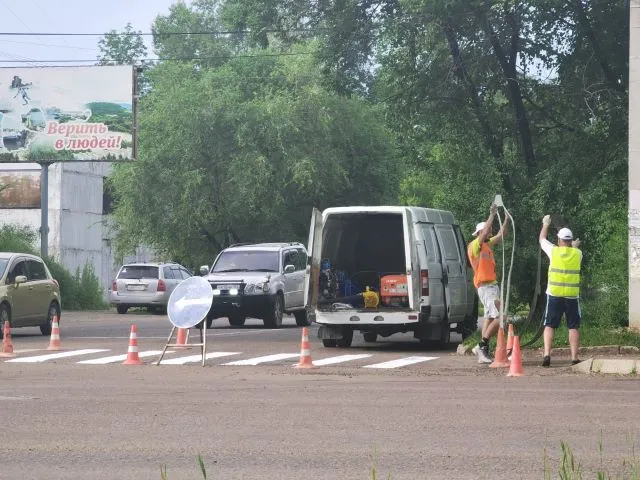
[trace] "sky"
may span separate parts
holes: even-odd
[[[118,31],[122,30],[129,21],[135,30],[150,33],[152,24],[157,15],[167,15],[170,6],[179,0],[26,0],[0,0],[0,67],[62,65],[51,60],[92,60],[97,58],[99,51],[97,44],[102,34],[113,29]],[[98,34],[94,36],[8,36],[2,34],[7,32],[26,33],[85,33]],[[151,44],[151,36],[143,37],[148,49],[148,56],[155,57]],[[49,62],[34,62],[34,60],[46,60]],[[91,65],[88,62],[76,64]]]

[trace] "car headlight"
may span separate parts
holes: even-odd
[[[254,294],[254,295],[266,293],[269,291],[269,287],[268,282],[264,282],[262,283],[252,284],[248,284],[245,288],[244,293],[250,295]]]

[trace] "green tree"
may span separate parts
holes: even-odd
[[[338,205],[376,203],[392,200],[402,172],[378,109],[359,99],[346,100],[322,87],[317,66],[309,55],[271,56],[233,58],[223,66],[194,69],[190,62],[166,62],[150,71],[151,93],[141,102],[139,160],[131,165],[118,165],[113,182],[117,196],[115,216],[120,229],[119,249],[127,249],[141,241],[190,264],[209,261],[217,251],[232,242],[307,240],[311,209]],[[301,45],[300,51],[308,51],[314,45]]]
[[[123,31],[119,32],[113,29],[97,42],[100,52],[98,59],[98,65],[123,64],[132,64],[143,60],[147,54],[147,48],[143,40],[141,31],[134,32],[131,23],[127,23]]]

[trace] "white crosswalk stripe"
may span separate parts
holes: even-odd
[[[79,349],[38,355],[13,358],[1,361],[13,363],[41,363],[54,360],[106,352],[110,349]],[[300,353],[280,353],[255,357],[223,363],[214,363],[218,365],[239,366],[254,366],[267,363],[300,358]],[[440,357],[422,356],[409,356],[378,363],[363,365],[359,368],[380,369],[393,369],[424,362],[435,360]],[[177,356],[188,352],[179,349],[174,350],[168,349],[164,355],[171,355],[172,358],[163,358],[160,365],[180,365],[201,362],[202,358],[201,353],[182,356]],[[314,365],[319,366],[337,365],[375,357],[373,353],[365,354],[348,354],[312,360]],[[78,361],[74,363],[88,365],[100,365],[111,364],[125,361],[129,354],[121,354]],[[205,360],[211,360],[224,357],[243,354],[243,352],[207,352]],[[149,350],[137,353],[140,358],[158,356],[162,355],[162,350]],[[22,350],[14,350],[16,354],[41,351],[45,349],[26,349]]]
[[[221,364],[224,365],[257,365],[261,363],[271,362],[275,361],[288,359],[296,357],[299,357],[300,353],[289,354],[283,353],[285,354],[277,354],[253,358],[232,362]]]
[[[333,364],[342,363],[355,360],[371,357],[371,354],[356,354],[352,355],[344,355],[333,357],[326,358],[318,360],[313,360],[313,364],[319,366],[329,365]]]
[[[408,365],[437,359],[437,357],[412,356],[385,362],[374,364],[364,366],[363,368],[378,368],[385,369],[396,368]]]
[[[192,362],[200,362],[202,359],[202,355],[200,354],[198,355],[193,355],[185,357],[177,358],[166,360],[163,359],[160,363],[160,365],[180,365]],[[210,353],[206,353],[205,360],[209,360],[209,359],[240,354],[242,352],[214,352]]]
[[[43,355],[29,357],[25,357],[15,358],[6,362],[8,363],[37,363],[44,362],[50,360],[95,353],[106,352],[110,349],[84,349],[82,350],[75,350]]]
[[[87,360],[77,362],[75,363],[82,364],[105,364],[126,361],[128,354],[124,354],[122,355],[118,355]],[[139,358],[143,358],[151,356],[156,356],[161,355],[162,351],[151,350],[153,351],[144,351],[138,353]],[[168,354],[175,353],[174,351],[167,351],[164,355]]]

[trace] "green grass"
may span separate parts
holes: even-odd
[[[623,459],[617,471],[613,474],[605,468],[604,447],[602,440],[598,440],[599,465],[596,471],[591,473],[587,477],[583,470],[583,466],[576,458],[570,446],[564,441],[560,441],[561,451],[561,455],[560,459],[555,461],[549,457],[547,450],[544,451],[544,480],[550,480],[553,478],[557,478],[561,480],[580,480],[589,478],[593,478],[599,480],[640,480],[640,460],[637,455],[636,450],[636,444],[633,442],[629,456]],[[554,471],[557,467],[557,477],[552,477],[552,468]],[[551,465],[552,463],[556,464],[554,469]]]

